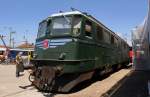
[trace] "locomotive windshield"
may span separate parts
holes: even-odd
[[[63,16],[61,17],[56,17],[52,19],[52,24],[51,35],[54,36],[52,35],[56,36],[61,35],[66,35],[70,34],[71,30],[71,20],[72,18],[67,16]]]
[[[40,23],[39,26],[38,33],[37,37],[39,38],[45,36],[47,28],[47,21],[44,21]]]
[[[73,24],[72,22],[73,26],[73,35],[78,36],[80,34],[81,24],[81,16],[75,16],[73,20]]]
[[[37,36],[38,38],[43,37],[47,34],[49,34],[51,36],[59,36],[66,35],[70,35],[72,34],[76,36],[79,35],[81,27],[81,17],[80,15],[77,15],[73,16],[64,16],[54,17],[50,19],[47,21],[46,20],[40,23],[39,25],[38,36]]]
[[[51,33],[52,37],[54,34],[54,36],[69,35],[72,33],[74,34],[72,35],[77,35],[75,36],[79,35],[81,26],[81,16],[77,15],[73,17],[71,16],[66,16],[56,17],[52,19],[52,24]],[[72,31],[74,32],[71,32]]]

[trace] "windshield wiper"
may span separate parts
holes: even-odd
[[[50,34],[51,30],[50,28],[51,22],[50,18],[48,21],[47,19],[47,25],[46,34]]]
[[[70,20],[62,13],[62,15],[69,25],[71,24]]]

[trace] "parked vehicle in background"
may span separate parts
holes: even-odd
[[[33,57],[33,51],[35,50],[31,49],[22,49],[16,48],[14,49],[10,49],[8,56],[8,58],[12,61],[10,62],[15,62],[16,55],[20,52],[22,52],[23,64],[25,69],[30,67],[30,61],[29,56],[32,57]]]
[[[6,48],[0,48],[0,63],[3,63],[5,59],[5,56]]]

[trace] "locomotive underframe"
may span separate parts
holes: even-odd
[[[98,75],[102,75],[106,73],[110,72],[114,69],[121,68],[119,67],[124,65],[121,65],[117,64],[110,66],[112,67],[103,67],[99,68],[84,72],[65,73],[61,72],[63,71],[63,67],[66,62],[73,63],[78,63],[82,61],[79,61],[47,61],[40,61],[34,60],[34,70],[33,68],[34,76],[33,74],[34,78],[33,84],[40,90],[46,92],[68,92],[75,86],[81,82],[92,78],[95,74]],[[129,63],[127,62],[123,62],[125,63],[120,63],[122,64]],[[48,66],[48,63],[52,63],[50,64]]]
[[[66,62],[62,61],[63,62],[59,61],[60,62],[56,61],[39,61],[38,62],[34,60],[35,63],[33,71],[34,75],[33,74],[34,78],[33,84],[39,89],[39,90],[48,92],[52,91],[50,92],[68,92],[75,86],[79,83],[81,82],[92,78],[94,71],[83,72],[69,73],[65,73],[61,72],[63,71],[63,64]],[[78,63],[80,61],[74,61],[74,63]],[[50,63],[51,63],[51,65],[45,64],[47,63],[51,62]],[[72,61],[68,61],[69,63],[71,62],[72,64]],[[43,65],[39,65],[39,63],[41,64]],[[44,64],[42,64],[43,62]]]

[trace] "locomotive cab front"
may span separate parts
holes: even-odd
[[[82,39],[83,33],[81,33],[83,29],[82,30],[83,22],[83,16],[79,14],[68,14],[58,13],[60,14],[55,14],[43,21],[39,24],[39,28],[37,37],[36,42],[35,52],[33,62],[37,67],[45,65],[49,66],[53,66],[57,68],[61,68],[62,71],[60,72],[65,73],[71,73],[76,71],[80,71],[79,68],[79,66],[76,66],[76,68],[71,68],[76,65],[74,64],[79,64],[80,62],[80,58],[78,54],[79,44],[79,39]]]

